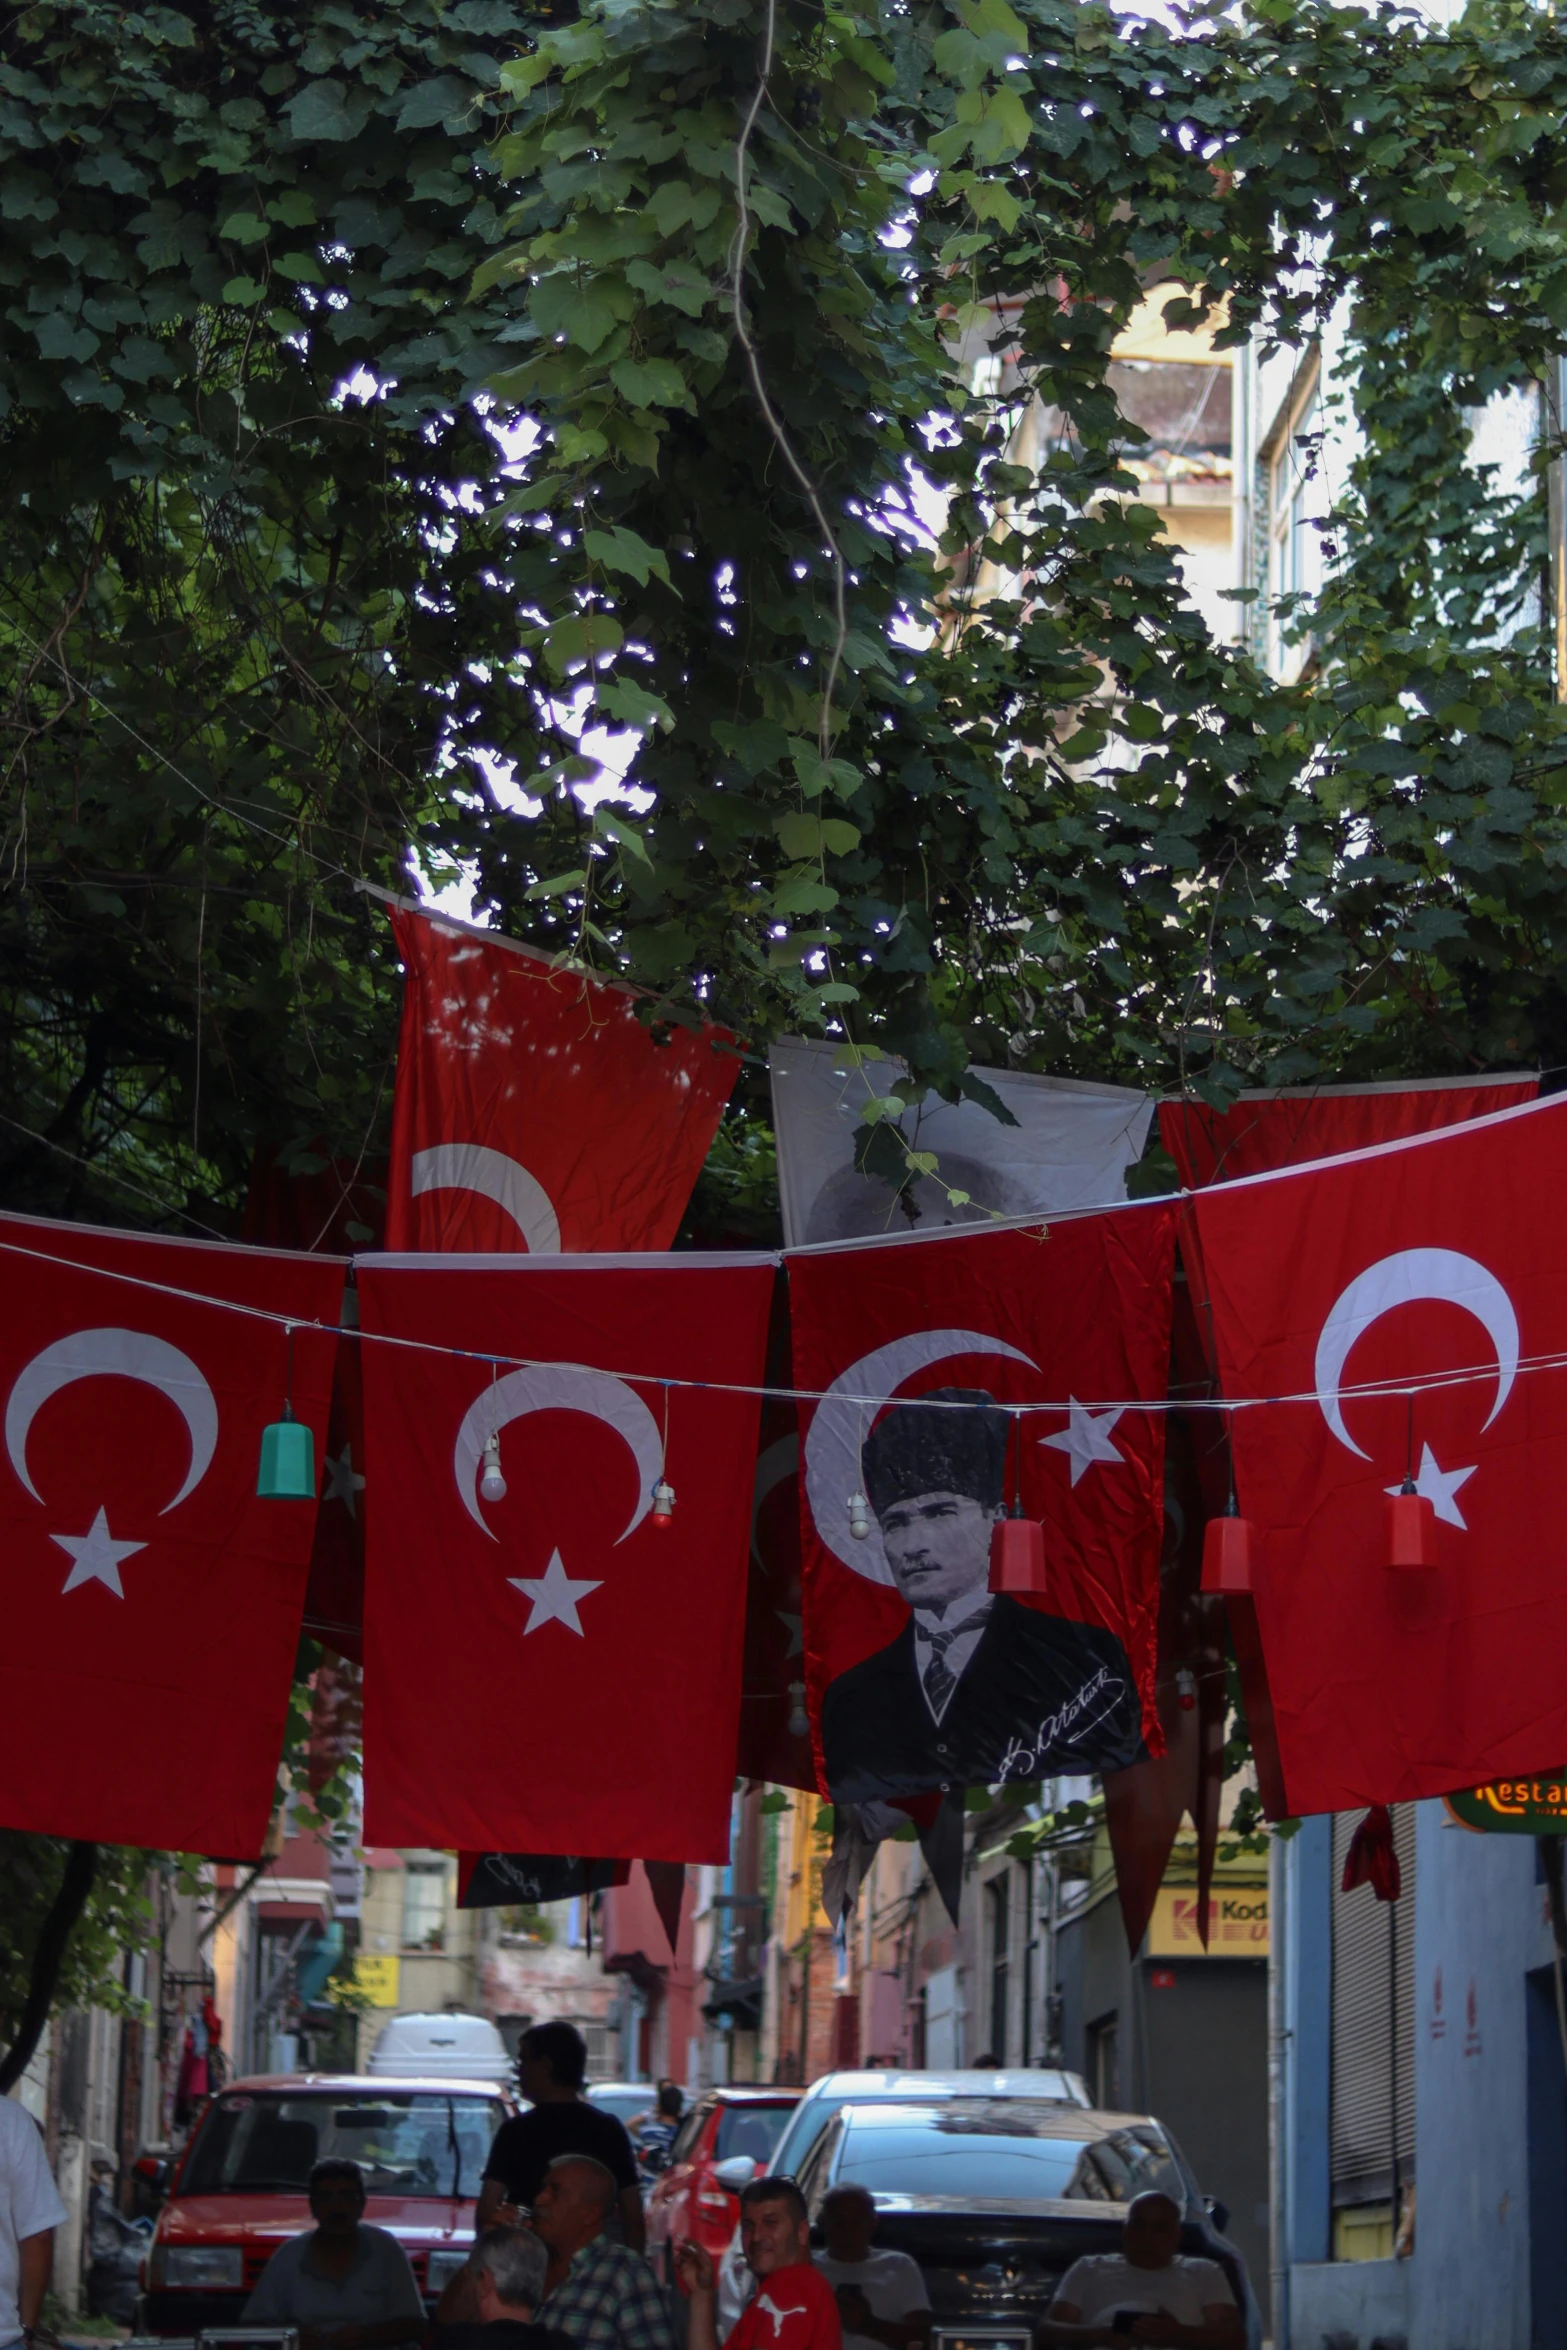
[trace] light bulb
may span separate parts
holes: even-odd
[[[483,1468],[480,1483],[480,1494],[485,1501],[497,1502],[505,1498],[507,1491],[506,1481],[501,1471],[498,1434],[493,1433],[486,1439],[483,1449]]]
[[[865,1540],[871,1533],[871,1521],[867,1497],[857,1488],[848,1499],[849,1530],[854,1539]]]
[[[661,1478],[653,1487],[652,1502],[652,1524],[665,1529],[670,1525],[675,1504],[674,1488]]]
[[[791,1737],[804,1738],[809,1734],[809,1723],[804,1703],[805,1685],[799,1680],[789,1684],[791,1708],[788,1720],[788,1732]]]

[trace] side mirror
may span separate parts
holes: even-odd
[[[133,2175],[141,2187],[153,2195],[161,2196],[167,2193],[173,2169],[168,2159],[145,2153],[136,2159],[132,2166]]]
[[[1231,2216],[1229,2208],[1221,2199],[1206,2195],[1203,2199],[1205,2207],[1215,2228],[1222,2234],[1227,2232]]]
[[[757,2176],[759,2167],[751,2156],[735,2155],[715,2165],[713,2175],[718,2184],[731,2194],[737,2194]]]

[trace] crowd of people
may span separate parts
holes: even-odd
[[[643,2255],[643,2218],[635,2154],[625,2126],[585,2097],[586,2047],[571,2025],[549,2022],[526,2034],[519,2059],[520,2085],[531,2106],[498,2130],[487,2161],[472,2252],[428,2319],[417,2282],[397,2237],[365,2221],[366,2189],[358,2164],[340,2157],[317,2162],[308,2180],[312,2228],[283,2243],[268,2262],[243,2312],[246,2327],[294,2328],[306,2350],[596,2350],[682,2350],[671,2300]],[[778,2175],[756,2177],[740,2193],[740,2238],[753,2293],[721,2350],[908,2350],[929,2338],[934,2321],[921,2269],[908,2254],[875,2247],[876,2207],[865,2189],[844,2184],[826,2194],[819,2214],[824,2250],[813,2254],[811,2221],[798,2183]],[[1218,2264],[1179,2253],[1182,2213],[1167,2195],[1144,2193],[1129,2207],[1121,2252],[1079,2260],[1066,2273],[1037,2335],[1037,2350],[1111,2350],[1130,2341],[1151,2350],[1243,2350],[1244,2331],[1230,2286]],[[63,2216],[35,2125],[19,2107],[0,2097],[0,2350],[16,2350],[38,2326],[56,2226]],[[675,2248],[676,2277],[685,2301],[684,2350],[720,2350],[715,2265],[707,2250],[690,2239]],[[679,2120],[679,2091],[664,2083],[653,2110],[632,2128],[666,2154]]]

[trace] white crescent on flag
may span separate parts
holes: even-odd
[[[33,1420],[44,1403],[69,1384],[92,1375],[118,1375],[148,1384],[167,1396],[184,1417],[190,1443],[190,1461],[182,1484],[160,1513],[166,1514],[189,1496],[207,1471],[216,1447],[220,1419],[212,1390],[198,1366],[176,1346],[153,1334],[119,1327],[77,1331],[43,1349],[18,1374],[7,1401],[4,1429],[6,1449],[19,1480],[35,1500],[42,1500],[27,1465],[26,1446]]]
[[[557,1214],[546,1190],[526,1168],[506,1154],[476,1143],[441,1144],[415,1152],[410,1159],[410,1193],[416,1197],[441,1189],[464,1190],[489,1199],[507,1214],[522,1234],[530,1254],[558,1254],[562,1248]]]
[[[653,1488],[663,1472],[663,1446],[658,1424],[646,1402],[620,1378],[593,1368],[569,1366],[526,1366],[509,1373],[481,1391],[460,1423],[454,1454],[454,1474],[465,1508],[491,1539],[496,1539],[483,1517],[476,1488],[485,1440],[512,1422],[535,1411],[553,1409],[585,1413],[603,1422],[626,1443],[638,1470],[638,1499],[618,1542],[627,1539],[651,1508]]]
[[[1325,1421],[1339,1442],[1363,1459],[1372,1457],[1348,1434],[1340,1392],[1346,1361],[1355,1344],[1383,1315],[1401,1305],[1427,1300],[1454,1304],[1477,1318],[1487,1333],[1497,1357],[1497,1392],[1484,1426],[1490,1427],[1506,1402],[1517,1373],[1520,1351],[1518,1321],[1509,1295],[1496,1276],[1471,1256],[1444,1248],[1415,1248],[1394,1253],[1375,1262],[1348,1284],[1326,1317],[1315,1349],[1314,1384]]]

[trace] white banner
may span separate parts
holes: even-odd
[[[770,1068],[785,1246],[792,1246],[913,1231],[1110,1204],[1126,1198],[1125,1171],[1142,1156],[1154,1104],[1137,1090],[991,1068],[975,1069],[1019,1122],[1008,1127],[977,1102],[930,1102],[898,1123],[910,1148],[937,1154],[939,1179],[920,1177],[906,1195],[913,1221],[887,1182],[858,1174],[853,1161],[866,1100],[898,1093],[901,1065],[881,1061],[846,1070],[835,1067],[835,1045],[791,1038],[771,1047]],[[946,1190],[966,1191],[972,1204],[953,1206]]]

